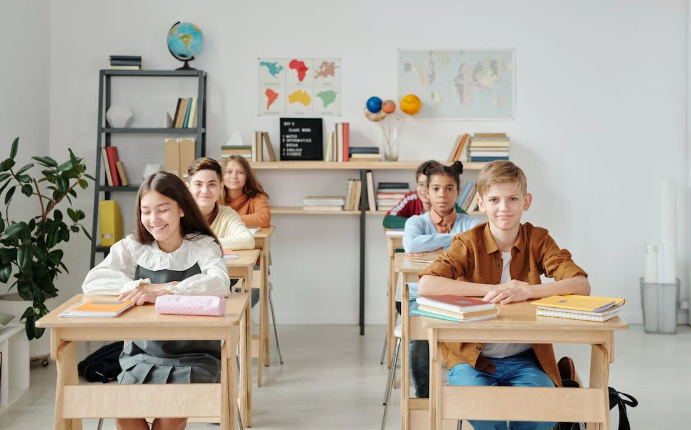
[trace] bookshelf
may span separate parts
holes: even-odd
[[[366,174],[368,170],[415,170],[422,161],[374,162],[334,162],[312,161],[271,161],[267,162],[250,162],[252,169],[259,171],[292,170],[358,170],[363,184],[367,183]],[[367,187],[363,185],[360,199],[360,210],[354,211],[312,211],[304,210],[302,206],[296,207],[271,207],[271,215],[327,215],[331,216],[340,215],[354,215],[359,216],[359,316],[360,335],[364,335],[365,321],[365,249],[366,215],[385,215],[387,211],[369,211],[365,209],[367,205]],[[464,164],[464,171],[479,171],[487,163],[468,162]],[[480,212],[470,212],[470,216],[485,216]],[[451,162],[442,162],[442,163],[450,166]]]
[[[138,192],[139,184],[118,187],[105,185],[105,174],[101,184],[102,158],[101,153],[102,148],[111,146],[111,136],[115,134],[132,135],[189,136],[195,136],[195,159],[204,156],[206,152],[206,92],[207,72],[200,70],[112,70],[107,69],[99,71],[99,90],[96,159],[94,197],[91,252],[90,267],[94,268],[96,252],[107,254],[110,248],[106,246],[100,246],[99,239],[99,201],[104,200],[111,200],[111,193],[120,192]],[[127,128],[118,128],[108,127],[105,116],[107,111],[111,105],[113,79],[120,81],[130,77],[147,78],[197,78],[197,97],[198,101],[197,118],[198,127],[192,128],[157,128],[149,127]],[[178,98],[171,98],[171,105]]]

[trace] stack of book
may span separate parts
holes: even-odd
[[[252,136],[251,157],[251,161],[259,162],[268,161],[277,161],[270,137],[268,132],[259,131],[255,131]],[[264,146],[266,146],[269,160],[264,160]]]
[[[346,186],[345,203],[343,209],[347,211],[355,211],[360,210],[360,203],[362,191],[362,181],[354,179],[349,179]]]
[[[479,197],[479,193],[477,189],[477,183],[468,181],[461,186],[461,192],[458,199],[456,203],[460,208],[467,212],[471,212],[479,210],[477,203],[477,198]]]
[[[476,133],[472,138],[468,150],[468,160],[471,162],[488,162],[496,160],[509,160],[509,149],[510,141],[505,133]]]
[[[498,309],[495,304],[483,301],[479,299],[452,295],[439,295],[435,296],[421,296],[416,299],[419,308],[412,311],[411,314],[442,319],[457,322],[466,322],[483,320],[496,318],[498,314]]]
[[[378,147],[349,147],[349,161],[369,162],[371,161],[373,162],[380,161],[381,157]]]
[[[141,70],[141,56],[112,55],[109,57],[110,63],[109,69],[118,70]]]
[[[335,123],[335,131],[329,132],[326,150],[324,156],[324,161],[331,162],[344,162],[349,161],[350,147],[350,132],[349,123],[345,122],[343,123]]]
[[[376,197],[376,206],[378,210],[385,210],[387,211],[392,208],[410,191],[408,183],[398,182],[379,182]]]
[[[463,153],[464,148],[470,139],[469,135],[466,133],[462,135],[458,135],[453,146],[451,151],[447,159],[448,162],[452,162],[459,161]]]
[[[129,184],[124,164],[120,161],[117,146],[108,146],[102,148],[102,159],[105,175],[105,182],[107,186],[128,186]]]
[[[247,158],[248,160],[252,159],[252,145],[221,145],[221,158],[227,158],[233,155],[240,156]]]
[[[598,322],[605,322],[618,316],[625,303],[624,298],[595,297],[591,296],[572,295],[552,296],[531,302],[537,306],[536,315],[545,317],[560,318]]]
[[[344,197],[332,196],[310,196],[303,198],[303,210],[310,211],[342,211],[345,203]]]
[[[179,98],[177,104],[173,121],[173,128],[196,128],[197,124],[197,99],[195,96],[190,98]]]

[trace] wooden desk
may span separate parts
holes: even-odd
[[[56,360],[57,376],[54,430],[70,429],[82,430],[81,418],[196,417],[208,418],[220,416],[221,429],[236,428],[237,419],[234,401],[237,397],[235,347],[241,339],[241,328],[248,306],[249,294],[232,294],[226,300],[226,317],[206,317],[157,314],[153,305],[136,306],[115,318],[60,318],[58,314],[84,297],[78,294],[39,320],[36,326],[51,329],[51,356]],[[196,339],[225,341],[221,350],[222,381],[218,384],[154,384],[132,385],[100,384],[79,385],[75,342],[100,340],[114,341],[123,340],[179,340]],[[241,354],[241,367],[247,374],[246,354]],[[240,398],[240,408],[246,410],[246,398]]]
[[[399,229],[384,229],[387,241],[387,248],[389,260],[388,272],[387,313],[387,367],[390,368],[392,364],[392,354],[395,343],[394,334],[396,323],[396,294],[397,278],[395,268],[395,261],[396,249],[403,248],[402,242],[403,234],[403,230]]]
[[[500,307],[500,312],[497,319],[464,323],[452,323],[433,318],[421,317],[423,326],[427,329],[430,348],[430,430],[441,429],[443,419],[458,419],[525,421],[588,422],[588,429],[610,429],[608,383],[609,365],[613,360],[613,334],[615,330],[626,330],[629,326],[619,317],[604,323],[588,322],[535,316],[535,305],[523,302]],[[508,342],[516,343],[572,343],[592,345],[589,388],[496,387],[442,386],[440,344],[444,342]],[[511,405],[511,408],[497,408],[496,404]]]
[[[272,226],[267,228],[262,228],[254,234],[255,242],[255,249],[260,250],[260,281],[259,316],[260,320],[259,325],[258,346],[256,355],[252,354],[258,358],[258,386],[262,386],[262,368],[270,366],[269,327],[269,277],[270,255],[270,237],[276,227]]]
[[[243,371],[240,376],[240,385],[241,395],[245,392],[246,402],[246,407],[242,421],[247,427],[251,427],[252,423],[252,374],[251,369],[252,359],[251,322],[250,307],[249,304],[244,317],[243,331],[240,354],[246,362],[247,368],[247,372]],[[260,254],[259,250],[255,249],[253,250],[239,250],[233,252],[239,257],[236,259],[225,259],[226,267],[228,271],[229,277],[242,279],[241,290],[244,293],[250,293],[254,273],[253,269]]]

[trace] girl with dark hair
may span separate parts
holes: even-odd
[[[271,214],[268,202],[268,196],[257,179],[245,157],[233,155],[222,160],[223,180],[223,190],[221,203],[234,209],[240,216],[243,222],[249,227],[270,227]]]
[[[217,238],[208,225],[185,183],[174,174],[159,172],[150,176],[140,187],[136,201],[137,224],[135,233],[115,243],[106,258],[88,273],[81,288],[88,295],[117,295],[119,300],[132,300],[138,305],[155,302],[158,297],[166,294],[229,296],[230,282]],[[220,341],[195,340],[183,341],[148,341],[136,340],[129,343],[120,356],[122,371],[118,377],[119,384],[211,383],[220,382],[221,356]],[[185,429],[186,418],[155,418],[153,429]],[[117,429],[149,429],[144,418],[116,419]]]

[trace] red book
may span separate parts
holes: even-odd
[[[106,150],[108,157],[109,166],[111,173],[113,182],[113,186],[121,186],[121,182],[119,177],[116,163],[119,161],[118,150],[117,152],[117,147],[113,146],[107,146]]]
[[[421,296],[416,299],[417,304],[460,313],[473,312],[497,308],[495,304],[478,299],[461,296],[451,295],[438,295],[434,296]]]
[[[349,155],[349,123],[345,121],[342,125],[343,129],[343,161],[345,162],[349,161],[350,156]]]

